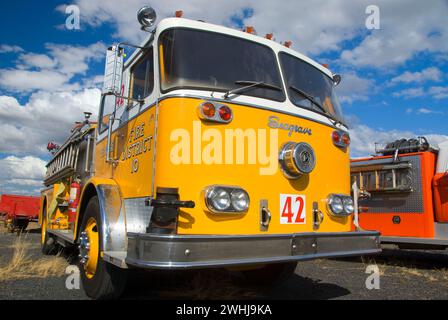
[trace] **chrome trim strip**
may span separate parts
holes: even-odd
[[[339,233],[313,233],[291,234],[255,235],[161,235],[128,233],[128,250],[126,260],[126,264],[144,268],[177,269],[182,269],[231,266],[306,260],[321,258],[349,256],[373,254],[381,252],[378,232],[343,232]]]
[[[380,233],[376,231],[359,231],[357,232],[311,232],[292,234],[268,234],[246,235],[185,235],[179,234],[175,235],[143,234],[130,232],[127,234],[129,238],[136,237],[147,240],[180,241],[187,241],[208,240],[212,241],[229,239],[252,240],[278,239],[303,238],[313,237],[322,238],[328,238],[330,237],[341,238],[367,236],[376,236]]]
[[[248,265],[263,264],[298,261],[304,261],[316,259],[329,258],[344,257],[379,254],[382,250],[371,249],[373,250],[353,251],[342,251],[337,253],[327,254],[313,254],[291,257],[287,256],[265,259],[267,258],[251,259],[244,259],[220,261],[215,261],[200,263],[161,263],[145,261],[130,258],[126,258],[126,264],[129,265],[142,268],[157,269],[181,269],[210,268],[227,267]]]

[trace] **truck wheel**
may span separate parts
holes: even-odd
[[[126,285],[127,275],[126,271],[104,261],[101,256],[101,249],[103,241],[101,233],[101,223],[99,203],[96,195],[88,202],[82,222],[78,239],[79,247],[79,266],[83,287],[87,295],[94,299],[115,299],[120,297]]]
[[[44,209],[43,214],[41,230],[41,250],[44,255],[53,255],[57,253],[58,252],[58,248],[54,238],[50,237],[47,231],[47,226],[46,209]]]
[[[14,220],[14,229],[18,231],[16,232],[19,234],[23,232],[27,229],[29,222],[28,220],[22,219],[16,219],[18,220]]]
[[[278,285],[287,280],[294,274],[297,266],[297,262],[288,262],[286,263],[280,263],[264,265],[263,267],[251,270],[243,271],[242,272],[245,279],[248,284],[256,285],[261,286],[273,286]]]

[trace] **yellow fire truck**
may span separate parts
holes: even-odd
[[[242,31],[182,18],[180,12],[154,26],[156,14],[151,7],[143,7],[137,17],[149,37],[139,46],[123,43],[112,46],[107,51],[104,83],[97,123],[91,122],[87,113],[85,121],[78,123],[65,143],[60,146],[48,144],[53,156],[47,165],[46,189],[42,191],[42,208],[39,219],[42,229],[42,251],[47,254],[53,253],[58,245],[79,249],[79,265],[84,289],[91,298],[116,298],[123,291],[130,268],[182,269],[220,267],[237,269],[249,278],[270,282],[293,273],[298,261],[317,258],[373,254],[380,251],[378,232],[351,232],[354,202],[350,195],[349,136],[334,89],[341,79],[325,67],[290,48],[290,41],[282,44],[272,41],[272,35],[257,36],[251,27]],[[129,57],[125,57],[124,47],[135,49]]]

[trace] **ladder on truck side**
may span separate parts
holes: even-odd
[[[77,129],[72,135],[61,147],[55,154],[52,160],[46,165],[47,169],[46,175],[44,179],[44,184],[48,186],[61,181],[61,180],[72,176],[77,172],[83,169],[78,167],[80,150],[81,144],[85,138],[87,141],[87,145],[85,157],[85,172],[90,172],[90,166],[89,161],[90,157],[91,145],[93,137],[90,133],[95,128],[90,127],[84,131],[80,131],[81,128]]]

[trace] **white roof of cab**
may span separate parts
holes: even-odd
[[[266,38],[238,30],[222,26],[204,22],[182,18],[165,18],[159,22],[156,28],[156,33],[155,38],[157,39],[164,30],[177,27],[188,28],[226,34],[237,37],[260,43],[273,49],[276,53],[283,52],[290,54],[312,65],[327,75],[332,78],[333,74],[330,70],[308,57],[277,42]],[[144,41],[141,46],[144,46],[149,40],[151,36],[148,36]],[[133,55],[138,54],[136,51]],[[130,62],[133,59],[129,59]]]

